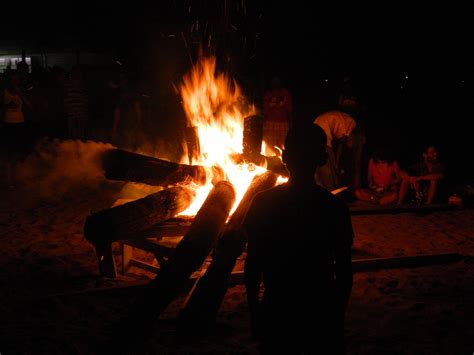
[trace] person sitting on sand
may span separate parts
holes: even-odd
[[[359,200],[366,201],[381,205],[388,205],[396,202],[398,198],[398,188],[401,180],[399,164],[385,149],[379,148],[373,155],[373,157],[369,160],[368,173],[368,189],[358,189],[355,191],[355,195]]]
[[[416,202],[420,204],[422,203],[431,204],[436,196],[439,182],[444,176],[445,167],[442,163],[438,161],[438,155],[436,147],[433,145],[428,145],[423,152],[423,159],[422,161],[411,166],[405,171],[401,172],[402,180],[398,201],[399,205],[403,203],[407,195],[410,190],[414,192],[416,197]]]

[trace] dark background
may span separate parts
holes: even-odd
[[[260,106],[264,85],[275,75],[280,76],[294,96],[294,120],[312,120],[321,112],[334,107],[344,76],[350,75],[367,109],[368,148],[382,144],[393,148],[403,165],[417,159],[423,146],[428,143],[436,144],[452,173],[459,181],[474,177],[471,122],[474,87],[473,58],[470,47],[473,30],[471,7],[455,5],[417,9],[410,5],[394,4],[364,8],[354,6],[328,8],[303,1],[271,2],[235,0],[165,0],[147,3],[137,2],[108,4],[83,2],[70,4],[13,6],[4,8],[0,31],[0,43],[32,43],[41,47],[78,48],[99,51],[111,50],[140,78],[154,78],[151,91],[167,91],[169,81],[177,82],[196,60],[200,48],[217,56],[219,68],[230,72],[244,88],[248,96]]]

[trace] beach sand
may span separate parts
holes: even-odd
[[[92,212],[111,207],[125,184],[103,180],[91,187],[80,185],[48,195],[41,193],[31,184],[15,190],[3,189],[0,204],[0,277],[1,283],[0,324],[0,354],[93,354],[103,352],[103,344],[107,342],[109,327],[128,311],[137,285],[146,284],[154,275],[133,267],[127,275],[120,275],[116,280],[99,277],[94,248],[83,237],[83,227],[86,217]],[[452,211],[437,211],[429,213],[407,213],[387,215],[352,216],[355,235],[353,258],[360,259],[446,253],[459,253],[465,257],[456,262],[412,268],[378,269],[355,273],[352,293],[346,320],[346,334],[348,354],[471,354],[474,350],[474,209],[460,209]],[[146,346],[150,353],[163,354],[213,353],[226,354],[257,354],[257,344],[250,339],[249,320],[244,285],[235,285],[229,289],[220,310],[216,329],[212,334],[192,344],[179,346],[173,340],[175,321],[186,294],[182,294],[173,301],[162,316],[162,321],[155,335]],[[118,264],[121,259],[117,242],[114,247]],[[142,253],[142,257],[152,259],[149,254]]]

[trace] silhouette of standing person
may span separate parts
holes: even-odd
[[[245,281],[253,336],[260,339],[262,353],[298,354],[319,351],[338,354],[345,353],[344,336],[344,317],[352,286],[351,244],[354,238],[349,211],[344,202],[314,182],[315,169],[326,162],[326,135],[322,128],[314,124],[297,126],[290,129],[286,138],[283,159],[290,173],[289,181],[257,195],[251,205],[242,227],[248,238],[248,246],[245,264]],[[259,297],[260,283],[263,279],[264,292],[261,302]]]

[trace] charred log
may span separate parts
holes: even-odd
[[[158,186],[165,186],[190,181],[202,185],[206,183],[206,171],[204,167],[196,165],[190,165],[180,164],[118,149],[114,149],[105,153],[103,160],[103,167],[106,179],[135,182]]]
[[[210,193],[197,214],[190,228],[178,245],[166,265],[160,270],[155,278],[141,296],[136,301],[130,317],[127,323],[137,324],[141,325],[140,329],[134,329],[135,332],[148,332],[157,318],[174,298],[185,286],[193,272],[201,266],[224,227],[227,218],[235,199],[235,190],[230,182],[222,181],[217,184]]]
[[[201,155],[200,144],[198,132],[198,127],[194,126],[192,127],[187,127],[185,131],[185,135],[189,164],[192,164],[193,159],[197,158]]]
[[[96,246],[103,246],[119,240],[143,238],[149,237],[151,232],[155,229],[158,224],[175,216],[189,207],[195,196],[194,190],[184,187],[172,187],[147,196],[143,198],[115,207],[90,215],[86,220],[84,227],[84,235],[86,239]]]
[[[222,236],[218,241],[215,249],[212,255],[212,261],[202,277],[198,281],[181,313],[179,326],[178,330],[181,337],[188,337],[191,333],[195,334],[197,329],[205,330],[209,326],[213,324],[229,284],[231,273],[235,265],[237,259],[243,251],[246,241],[245,235],[239,230],[252,201],[256,194],[274,186],[277,179],[277,175],[271,172],[267,172],[254,178],[242,200],[229,221]]]
[[[244,118],[243,143],[243,154],[244,158],[250,161],[254,160],[260,155],[261,151],[263,136],[263,116],[253,115]]]
[[[247,156],[238,153],[231,156],[234,163],[237,164],[248,163],[252,163],[258,166],[266,168],[267,170],[284,177],[289,177],[289,173],[285,165],[282,161],[280,157],[276,156],[267,156],[260,154],[245,157]]]

